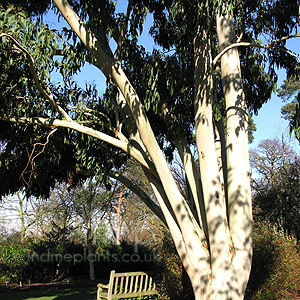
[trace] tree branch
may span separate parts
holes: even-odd
[[[165,226],[167,226],[166,221],[160,207],[154,203],[144,191],[136,185],[132,183],[129,179],[125,178],[123,175],[116,173],[111,172],[110,171],[109,176],[121,182],[129,189],[135,194],[140,197],[140,198],[146,205],[150,210],[154,212],[155,215],[163,222]]]
[[[140,151],[135,148],[131,143],[117,139],[108,135],[104,133],[74,122],[74,121],[70,122],[66,120],[54,119],[39,117],[8,117],[0,116],[0,121],[3,121],[17,123],[30,124],[48,127],[53,128],[68,128],[74,130],[101,140],[105,142],[122,150],[127,153],[153,174],[157,176],[156,172],[146,161]]]
[[[41,85],[38,78],[37,73],[34,66],[34,60],[32,56],[30,54],[12,35],[6,33],[2,33],[1,32],[0,37],[4,36],[9,38],[17,48],[23,52],[28,60],[30,69],[34,80],[36,85],[38,89],[45,98],[46,99],[50,102],[54,109],[60,113],[67,121],[72,122],[72,120],[68,114],[67,114],[63,108],[56,103],[50,90],[46,91]]]
[[[224,49],[215,57],[213,61],[212,66],[214,68],[219,59],[228,51],[233,48],[241,46],[248,46],[265,49],[279,49],[279,50],[287,53],[295,57],[300,63],[300,58],[294,53],[287,49],[282,48],[274,46],[274,44],[284,41],[291,38],[300,37],[300,34],[295,34],[293,35],[287,36],[273,41],[265,45],[263,45],[256,43],[244,42],[240,42],[234,43],[228,46]]]
[[[37,157],[43,152],[46,146],[49,142],[49,139],[52,134],[58,129],[56,128],[52,130],[51,130],[49,134],[47,135],[47,139],[45,143],[35,143],[33,146],[33,148],[29,156],[28,161],[26,165],[19,178],[22,181],[27,185],[29,185],[29,183],[25,180],[24,175],[30,164],[31,164],[32,168],[31,171],[28,171],[31,173],[29,177],[29,182],[30,180],[32,175],[33,169],[33,162],[35,159]],[[33,156],[36,146],[38,146],[38,145],[42,146],[42,150],[38,152],[35,156]]]

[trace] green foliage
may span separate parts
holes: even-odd
[[[254,225],[254,252],[252,268],[250,279],[247,289],[245,299],[248,300],[252,299],[259,300],[261,299],[266,300],[280,300],[284,299],[289,300],[298,299],[300,290],[300,263],[299,248],[295,244],[293,240],[279,234],[266,222],[261,222]]]
[[[3,281],[7,280],[11,283],[18,283],[21,281],[25,283],[30,282],[34,283],[39,282],[50,282],[54,280],[61,280],[68,276],[83,276],[88,274],[88,264],[83,259],[85,255],[83,246],[63,236],[61,230],[58,232],[51,232],[46,239],[35,242],[29,240],[24,244],[14,243],[10,245],[2,245],[0,248],[0,277]]]
[[[282,116],[287,120],[290,121],[290,135],[293,132],[300,143],[300,111],[299,107],[300,103],[300,83],[299,76],[294,76],[284,81],[284,83],[278,91],[278,96],[282,98],[285,102],[286,101],[292,100],[282,107],[281,112]]]
[[[24,277],[29,264],[27,259],[29,252],[28,246],[16,243],[15,243],[10,245],[4,245],[0,246],[0,279],[4,284],[7,279],[11,283],[18,283]]]
[[[37,14],[41,14],[45,12],[49,7],[50,2],[49,0],[41,1],[21,0],[4,0],[6,1],[1,1],[1,5],[5,10],[9,7],[13,7],[16,9],[21,10],[32,16]]]
[[[37,114],[44,115],[43,111],[49,112],[53,116],[51,107],[49,103],[42,100],[32,77],[28,64],[27,58],[13,47],[11,40],[7,38],[4,42],[3,37],[0,46],[1,78],[1,99],[0,110],[2,115],[12,115],[16,117],[33,116]],[[11,175],[6,177],[6,179],[1,186],[1,195],[14,192],[32,177],[35,177],[35,172],[27,169],[28,160],[30,153],[35,157],[43,148],[43,144],[46,143],[49,130],[30,126],[25,129],[21,126],[16,124],[10,124],[1,122],[2,129],[0,135],[5,144],[5,148],[1,153],[1,165],[0,163],[1,174],[6,173],[9,168]],[[49,30],[38,18],[35,22],[23,12],[16,12],[12,7],[6,11],[0,10],[0,30],[17,38],[20,44],[24,46],[32,56],[39,71],[38,76],[41,84],[49,82],[49,75],[53,67],[53,63],[51,63],[51,58],[58,47],[54,32]],[[62,161],[64,154],[58,155],[56,146],[52,149],[48,148],[50,156],[48,162],[48,167],[58,166]],[[64,144],[65,155],[66,162],[73,158],[69,153],[68,146]],[[47,171],[41,166],[41,174],[46,175]],[[23,176],[23,182],[15,179]],[[53,185],[53,179],[48,181],[49,185]],[[39,176],[39,180],[43,180],[44,176]],[[53,174],[49,174],[48,179],[52,178]],[[32,145],[40,143],[36,148]],[[65,139],[60,134],[60,138]]]
[[[198,24],[202,24],[212,41],[214,55],[218,52],[214,23],[214,18],[220,7],[219,1],[198,2],[194,1],[131,1],[127,15],[116,12],[115,2],[109,0],[101,1],[83,0],[85,1],[69,1],[75,10],[100,39],[100,43],[108,55],[112,55],[108,47],[108,39],[114,39],[118,44],[123,31],[122,48],[118,50],[122,66],[143,102],[159,143],[163,148],[168,159],[172,160],[175,147],[173,139],[184,134],[189,142],[193,144],[193,102],[194,86],[193,37]],[[71,29],[65,28],[60,32],[48,28],[39,17],[32,18],[28,16],[44,12],[48,2],[38,5],[26,0],[22,5],[24,12],[7,5],[0,12],[0,30],[15,37],[22,46],[27,49],[34,60],[39,81],[44,88],[50,87],[55,98],[63,108],[71,113],[75,120],[112,135],[115,119],[113,107],[115,103],[115,87],[110,84],[103,100],[97,93],[94,87],[87,87],[85,91],[79,88],[72,80],[72,76],[80,71],[86,62],[95,62]],[[1,154],[0,174],[7,179],[1,186],[1,194],[7,194],[15,191],[26,185],[28,194],[49,194],[49,188],[54,186],[55,179],[61,182],[71,177],[74,184],[83,179],[82,172],[91,169],[98,173],[104,172],[104,178],[107,171],[120,166],[123,158],[118,151],[114,152],[111,148],[91,138],[61,130],[53,135],[47,143],[47,147],[43,148],[49,136],[49,130],[35,126],[12,125],[1,122],[0,138],[6,146]],[[0,48],[1,81],[0,85],[1,95],[0,113],[4,116],[12,115],[16,117],[37,116],[60,118],[48,101],[45,102],[32,77],[27,58],[21,53],[12,48],[12,41],[6,37],[2,37]],[[232,1],[228,3],[236,21],[238,32],[244,32],[243,41],[258,42],[259,33],[263,32],[274,38],[291,33],[298,23],[294,9],[295,1],[286,6],[284,0],[279,0],[275,3],[256,1],[255,5],[250,1]],[[264,52],[245,47],[240,49],[244,88],[249,109],[255,113],[269,98],[277,80],[273,66],[285,66],[291,75],[296,63],[293,59],[279,51],[271,50]],[[153,14],[153,23],[150,32],[159,48],[148,54],[143,47],[138,45],[140,35],[148,12]],[[218,72],[215,70],[215,86],[217,93],[215,107],[217,119],[225,115],[224,105]],[[63,86],[55,86],[49,81],[53,71],[59,72],[63,79]],[[286,10],[284,16],[278,12],[278,7],[282,7]],[[16,0],[11,0],[10,3],[21,4]],[[11,175],[6,175],[9,169]],[[29,157],[36,157],[33,161]]]
[[[58,130],[53,134],[52,129],[38,126],[25,126],[0,121],[1,125],[0,138],[4,146],[1,151],[0,174],[4,178],[0,186],[1,195],[15,192],[25,186],[27,195],[41,195],[48,196],[56,181],[62,182],[67,181],[74,185],[86,177],[82,174],[87,170],[91,170],[95,173],[104,173],[103,180],[105,180],[106,171],[121,165],[122,160],[126,157],[105,144],[90,137],[63,129]],[[45,89],[50,88],[55,99],[64,109],[69,110],[76,121],[88,124],[95,129],[108,133],[112,129],[107,124],[108,115],[113,113],[113,108],[109,111],[93,86],[87,86],[84,91],[72,81],[72,76],[82,67],[86,60],[86,51],[82,51],[80,44],[71,46],[67,41],[68,37],[51,30],[38,18],[30,18],[22,11],[10,7],[6,10],[0,9],[0,31],[15,37],[20,45],[26,49],[34,61],[35,71],[40,84]],[[60,117],[49,102],[44,99],[37,87],[28,63],[28,59],[20,50],[15,47],[10,39],[2,36],[0,46],[0,88],[1,92],[0,111],[2,117],[13,116],[17,118],[37,116],[47,117],[51,119]],[[55,70],[61,73],[64,80],[63,85],[54,86],[50,81],[50,75]],[[53,59],[57,53],[61,55],[60,59]],[[63,55],[57,48],[63,47]]]
[[[254,1],[250,0],[241,0],[236,2],[236,4],[234,11],[237,21],[237,32],[243,32],[243,40],[249,41],[250,40],[264,43],[284,37],[289,35],[296,31],[299,24],[299,15],[298,3],[296,0],[290,1],[286,0],[266,1],[262,1],[258,0]],[[271,49],[267,50],[264,56],[264,61],[269,61],[269,73],[271,73],[272,77],[275,76],[275,67],[281,67],[286,69],[289,77],[297,71],[296,65],[299,65],[296,59],[280,49],[286,45],[286,41],[275,44],[277,45],[276,49]]]
[[[248,133],[248,137],[249,143],[252,143],[254,140],[254,135],[253,135],[256,130],[256,126],[252,117],[249,114]]]
[[[277,91],[279,97],[281,98],[286,102],[292,98],[296,96],[296,97],[300,90],[300,81],[296,78],[298,77],[293,77],[286,80],[284,80],[284,82],[281,86]]]
[[[84,246],[65,236],[66,232],[62,228],[58,228],[57,231],[53,230],[48,235],[46,239],[40,240],[31,244],[31,253],[28,258],[30,262],[30,270],[27,275],[31,281],[40,282],[48,282],[62,280],[67,277],[77,276],[79,275],[83,277],[88,274],[88,263],[84,259],[85,255]]]
[[[24,116],[27,113],[40,113],[44,110],[50,109],[50,104],[41,100],[36,86],[33,80],[30,70],[27,57],[20,52],[20,49],[15,48],[10,38],[4,35],[1,39],[0,49],[1,73],[1,89],[4,93],[1,98],[2,99],[1,109],[5,103],[6,115]],[[55,62],[52,58],[58,49],[60,40],[59,37],[37,18],[35,21],[29,17],[22,11],[18,12],[14,8],[10,8],[5,11],[0,9],[0,31],[10,35],[17,39],[21,46],[25,47],[34,61],[35,68],[38,68],[37,76],[41,84],[49,84],[50,74],[54,67]],[[29,105],[32,100],[37,102],[36,107]],[[19,105],[23,103],[28,105]]]
[[[300,94],[298,94],[298,101],[295,106],[295,112],[294,119],[292,120],[290,129],[294,131],[295,135],[299,142],[300,142]]]

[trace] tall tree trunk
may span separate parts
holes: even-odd
[[[23,204],[24,200],[26,196],[25,194],[23,197],[23,199],[18,192],[16,193],[19,201],[19,211],[21,223],[21,243],[24,243],[26,230],[24,217]]]
[[[208,284],[202,281],[203,289],[203,299],[229,299],[228,294],[230,290],[231,266],[232,255],[230,251],[231,242],[227,220],[225,195],[222,186],[215,148],[212,104],[213,100],[212,86],[213,82],[211,64],[212,66],[212,58],[210,42],[205,32],[199,29],[194,40],[195,69],[196,75],[196,80],[195,103],[196,139],[199,157],[200,169],[205,207],[206,212],[208,233],[207,233],[208,247],[210,251],[210,264],[211,272],[209,280],[212,283]],[[196,298],[201,299],[201,295],[195,294]]]
[[[93,237],[91,225],[91,219],[90,217],[87,223],[87,246],[89,261],[89,276],[92,281],[96,280],[95,279],[95,269],[94,256],[94,252],[92,243]]]
[[[117,219],[116,224],[117,222],[116,233],[116,244],[119,245],[121,244],[121,208],[123,200],[123,196],[125,189],[122,185],[121,190],[118,199],[118,206],[112,205],[113,207],[116,211],[117,215]]]
[[[221,72],[223,89],[226,101],[227,117],[227,134],[226,138],[227,158],[228,202],[228,214],[230,233],[233,244],[233,257],[232,261],[233,273],[233,277],[231,282],[233,299],[242,299],[244,295],[249,278],[251,268],[252,254],[252,211],[250,181],[250,171],[248,141],[248,117],[246,104],[242,84],[242,79],[239,55],[237,48],[233,48],[225,53],[221,58]],[[234,23],[232,17],[228,14],[224,16],[220,15],[217,18],[217,29],[220,51],[229,46],[236,36]]]

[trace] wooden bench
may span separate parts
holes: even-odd
[[[124,298],[138,297],[157,294],[156,285],[154,280],[155,278],[155,273],[151,272],[137,272],[121,273],[117,273],[113,270],[111,271],[109,283],[107,285],[99,283],[97,286],[98,287],[97,294],[97,300],[99,300],[103,298],[108,300]]]

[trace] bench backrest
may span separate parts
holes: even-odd
[[[115,271],[111,271],[109,286],[109,290],[108,292],[110,296],[113,296],[113,298],[118,298],[118,296],[127,296],[136,297],[140,296],[147,295],[157,294],[155,280],[154,282],[155,277],[155,273],[151,272],[139,272],[119,273],[115,273]]]

